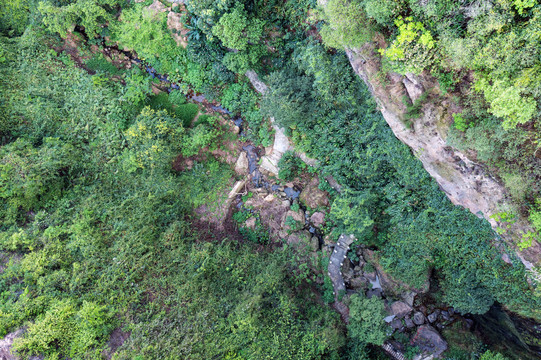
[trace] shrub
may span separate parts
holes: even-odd
[[[373,19],[380,25],[387,26],[397,17],[400,10],[400,6],[398,2],[391,0],[364,0],[363,4],[367,16]]]
[[[219,144],[217,140],[222,131],[221,130],[217,118],[213,117],[209,117],[206,123],[201,123],[189,130],[183,140],[182,154],[187,157],[190,156],[195,155],[203,148],[208,146],[210,151],[216,149]]]
[[[306,166],[302,161],[295,153],[294,151],[286,151],[278,163],[279,170],[278,177],[283,180],[289,181],[296,177],[300,175],[302,168]]]
[[[350,322],[348,326],[348,336],[362,344],[369,344],[382,345],[387,337],[387,326],[384,320],[386,315],[385,306],[382,300],[376,297],[368,299],[359,295],[352,295],[350,299]]]
[[[468,122],[463,116],[461,113],[455,113],[451,116],[453,116],[454,124],[455,129],[456,129],[463,132],[468,128]]]
[[[192,126],[192,123],[194,119],[197,115],[199,111],[199,105],[195,104],[188,103],[188,104],[181,105],[176,107],[174,113],[178,118],[182,120],[183,126],[187,128]]]
[[[13,346],[15,350],[30,354],[44,354],[51,358],[55,358],[63,354],[68,354],[72,357],[83,357],[90,349],[98,347],[103,344],[106,337],[112,330],[110,324],[111,318],[103,306],[99,306],[94,303],[84,302],[82,307],[78,308],[72,299],[54,300],[44,315],[37,319],[35,323],[30,325],[24,337],[15,339]]]
[[[109,61],[100,53],[93,55],[90,59],[86,60],[85,65],[89,70],[98,72],[102,72],[107,73],[113,75],[121,75],[124,71],[123,69],[119,69],[116,67]]]

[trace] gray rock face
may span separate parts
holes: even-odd
[[[412,311],[412,307],[402,301],[397,301],[391,304],[391,313],[397,317],[398,318],[402,318],[404,317]]]
[[[11,333],[10,333],[0,340],[0,359],[3,360],[18,360],[19,358],[14,355],[11,351],[11,347],[15,338],[20,337],[24,332],[23,328],[16,331]]]
[[[450,315],[448,311],[442,311],[441,314],[442,319],[445,321],[450,321],[451,319]]]
[[[413,322],[417,325],[421,325],[425,323],[426,319],[424,314],[420,312],[415,312],[413,318]]]
[[[418,329],[416,334],[414,338],[413,345],[418,346],[420,350],[426,353],[432,354],[437,357],[443,353],[447,348],[447,343],[434,328],[429,325],[421,325]]]
[[[415,75],[411,74],[409,74],[404,77],[402,81],[411,100],[414,102],[420,98],[424,92],[424,89],[420,82],[416,79]]]
[[[349,282],[350,287],[357,290],[358,289],[363,288],[367,286],[367,280],[363,277],[354,277],[350,280],[350,284]]]
[[[367,291],[366,295],[369,299],[375,296],[376,297],[381,298],[382,296],[382,290],[379,288],[375,289],[371,289]]]
[[[238,159],[237,160],[235,166],[235,171],[239,174],[248,174],[249,170],[249,165],[247,156],[245,152],[241,152]]]
[[[311,240],[310,244],[311,250],[315,252],[319,250],[319,241],[317,237],[312,237]]]
[[[390,74],[390,83],[386,86],[379,82],[376,75],[381,68],[378,57],[372,44],[368,44],[358,49],[346,49],[346,53],[354,70],[364,81],[374,96],[385,119],[397,138],[410,147],[422,163],[427,172],[433,177],[452,202],[468,209],[476,215],[481,214],[495,228],[499,227],[497,221],[491,217],[509,206],[504,186],[463,153],[447,145],[447,133],[451,119],[449,102],[429,102],[423,106],[423,113],[420,119],[414,122],[412,127],[408,128],[400,117],[406,112],[401,100],[404,94],[411,92],[414,98],[418,89],[414,81],[418,81],[420,85],[425,84],[424,88],[435,88],[433,79],[408,79],[404,82],[402,76]],[[526,218],[520,216],[503,237],[512,248],[516,248],[515,241],[532,228]],[[531,247],[516,253],[528,270],[541,262],[541,244],[535,241]]]

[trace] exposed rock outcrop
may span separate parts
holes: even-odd
[[[285,129],[278,126],[275,122],[274,118],[270,118],[271,124],[275,132],[275,137],[271,152],[261,158],[261,168],[262,168],[276,175],[279,171],[278,164],[283,154],[287,151],[292,151],[293,147],[285,133]],[[257,74],[252,70],[248,70],[245,75],[247,76],[255,90],[261,94],[265,94],[268,90],[268,86],[260,80]],[[297,155],[307,164],[311,166],[315,166],[318,164],[317,160],[309,158],[306,154],[297,151]]]
[[[19,358],[11,352],[11,349],[14,339],[21,336],[24,332],[25,331],[21,329],[17,330],[17,331],[7,334],[4,338],[0,340],[0,359],[5,360],[15,360]]]
[[[447,343],[436,330],[429,325],[424,325],[419,327],[415,336],[412,342],[415,346],[418,346],[420,350],[426,354],[437,356],[441,355],[447,348]]]
[[[423,105],[423,115],[408,128],[401,119],[406,110],[401,98],[406,95],[414,101],[420,97],[425,90],[438,94],[436,83],[426,76],[403,76],[396,74],[389,74],[387,84],[381,83],[376,75],[380,70],[380,61],[373,44],[367,44],[360,48],[345,50],[354,70],[365,82],[375,98],[384,117],[397,138],[410,147],[428,172],[432,176],[454,204],[463,206],[475,214],[485,217],[495,229],[499,224],[491,217],[508,207],[505,187],[486,171],[482,165],[474,162],[463,153],[446,145],[447,131],[450,122],[449,103],[445,101],[434,103],[428,102]],[[517,253],[526,267],[530,269],[536,264],[541,264],[541,245],[535,242],[530,248]],[[521,218],[509,228],[505,236],[506,242],[513,247],[522,234],[530,230],[527,220]]]

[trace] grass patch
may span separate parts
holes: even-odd
[[[158,110],[165,110],[172,115],[182,120],[184,128],[190,127],[193,120],[199,111],[199,107],[197,104],[185,103],[185,99],[182,94],[180,98],[177,92],[169,94],[164,92],[151,96],[147,104],[153,109]]]
[[[122,69],[119,69],[110,62],[100,53],[96,54],[85,62],[85,65],[89,70],[97,72],[102,72],[107,73],[113,75],[120,75],[126,70]]]
[[[190,103],[176,107],[174,114],[183,121],[183,124],[185,128],[190,127],[193,120],[199,111],[199,106],[196,104],[191,104]]]

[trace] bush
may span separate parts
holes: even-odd
[[[483,93],[487,101],[490,105],[489,112],[504,119],[502,125],[504,129],[513,129],[516,125],[525,123],[531,120],[537,111],[537,102],[531,97],[522,95],[525,89],[509,84],[505,81],[501,80],[496,80],[491,84],[485,79],[481,79],[476,82],[474,87],[478,91]]]
[[[278,163],[279,172],[278,177],[283,180],[289,181],[300,175],[302,168],[306,166],[302,161],[295,153],[294,151],[286,151]]]
[[[368,299],[358,295],[351,295],[349,308],[350,312],[350,322],[348,326],[348,337],[362,344],[367,344],[382,345],[387,338],[387,326],[384,320],[386,315],[385,306],[382,300],[376,297]]]
[[[176,107],[174,113],[178,118],[182,120],[183,126],[187,128],[192,126],[192,122],[199,112],[199,105],[195,104],[188,103],[188,104],[181,105]]]
[[[118,69],[100,53],[93,55],[90,59],[86,60],[85,65],[89,70],[98,72],[102,72],[113,75],[120,75],[125,71],[122,69]]]
[[[110,315],[105,311],[105,307],[88,302],[84,302],[82,307],[78,308],[74,301],[69,299],[53,301],[44,315],[38,318],[35,323],[30,325],[23,338],[18,338],[14,341],[13,348],[17,351],[30,354],[44,354],[51,358],[56,358],[68,353],[72,357],[80,357],[87,354],[88,350],[103,345],[107,335],[112,331]]]
[[[468,122],[463,116],[461,113],[455,113],[453,114],[452,114],[454,122],[454,125],[455,129],[456,129],[463,132],[468,128]]]

